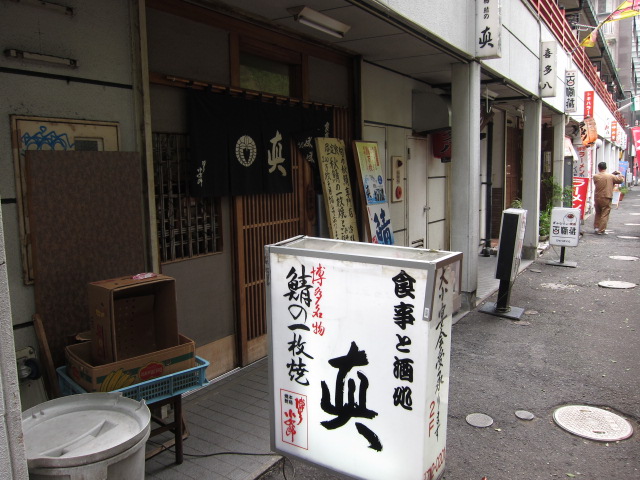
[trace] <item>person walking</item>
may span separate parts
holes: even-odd
[[[617,170],[612,173],[607,173],[607,164],[601,161],[598,165],[599,173],[593,176],[593,181],[595,189],[595,217],[594,222],[595,234],[605,234],[606,227],[611,209],[614,185],[623,183],[624,179]]]

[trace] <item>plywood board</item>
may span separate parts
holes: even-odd
[[[68,338],[90,329],[86,286],[90,282],[140,273],[146,269],[143,223],[143,200],[141,162],[139,154],[122,152],[27,151],[26,158],[29,214],[34,262],[36,312],[41,316],[55,366],[64,364],[64,349]]]

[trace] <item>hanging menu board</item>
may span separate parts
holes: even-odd
[[[318,157],[329,230],[331,239],[359,241],[356,218],[353,203],[353,197],[351,191],[349,174],[346,159],[344,142],[340,139],[318,137],[316,141],[316,148]]]
[[[367,210],[369,234],[372,243],[392,245],[394,241],[388,199],[386,195],[384,186],[385,180],[379,154],[377,142],[353,141],[354,152],[358,161],[360,184],[364,191],[364,196]]]

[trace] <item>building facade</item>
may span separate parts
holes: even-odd
[[[576,25],[596,25],[600,10],[588,0],[560,6],[552,0],[467,0],[453,3],[361,0],[316,0],[303,10],[296,2],[151,0],[96,2],[20,2],[0,0],[0,91],[6,100],[0,106],[0,193],[4,236],[0,240],[6,259],[6,296],[0,321],[12,333],[18,363],[24,350],[39,345],[32,316],[39,313],[45,326],[52,316],[43,284],[59,290],[82,312],[86,282],[150,270],[176,278],[179,331],[196,341],[198,355],[210,360],[209,379],[267,356],[263,246],[297,235],[328,236],[327,219],[317,165],[308,161],[294,139],[328,135],[345,141],[360,241],[370,241],[364,198],[359,185],[351,142],[361,140],[377,143],[395,245],[462,251],[463,261],[458,289],[461,309],[475,308],[479,254],[499,235],[501,212],[517,201],[529,212],[523,252],[528,259],[537,256],[539,240],[538,216],[549,196],[542,181],[549,178],[564,188],[574,177],[589,178],[601,159],[615,169],[626,153],[626,122],[618,110],[629,86],[619,78],[615,65],[623,42],[584,48],[578,44],[589,31]],[[75,150],[99,160],[101,151],[136,152],[138,161],[122,176],[140,175],[136,191],[98,192],[55,211],[54,254],[42,250],[45,219],[29,203],[38,174],[28,169],[30,151]],[[254,107],[261,105],[286,106],[300,115],[291,132],[286,189],[271,191],[247,182],[201,192],[206,175],[214,185],[230,165],[215,135],[232,128],[265,129]],[[211,129],[201,137],[211,141],[211,162],[195,166],[193,100],[205,92],[224,104],[213,108]],[[141,208],[122,210],[117,201],[110,209],[115,242],[100,243],[102,249],[65,248],[105,226],[98,217],[103,202],[99,194],[137,202]],[[19,389],[23,409],[48,398],[42,381],[25,378],[5,384],[5,396]],[[64,361],[60,346],[79,331],[63,323],[48,330],[54,365]],[[70,189],[73,182],[94,181],[72,170],[61,172],[52,188]],[[136,236],[117,235],[124,220],[135,226]],[[19,413],[14,403],[6,418],[14,422]],[[3,372],[16,367],[11,357],[1,365]],[[143,252],[129,261],[122,250]],[[24,457],[11,453],[19,471]],[[596,139],[585,136],[587,127],[595,129]],[[598,66],[588,55],[592,55],[605,58]],[[112,261],[98,269],[105,255]]]

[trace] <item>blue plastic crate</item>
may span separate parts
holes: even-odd
[[[184,393],[208,383],[205,374],[206,369],[210,363],[201,357],[196,356],[196,367],[153,379],[113,391],[116,392],[121,392],[123,396],[139,401],[143,399],[149,404]],[[57,369],[60,391],[63,396],[75,394],[88,393],[67,375],[67,366],[62,366]]]

